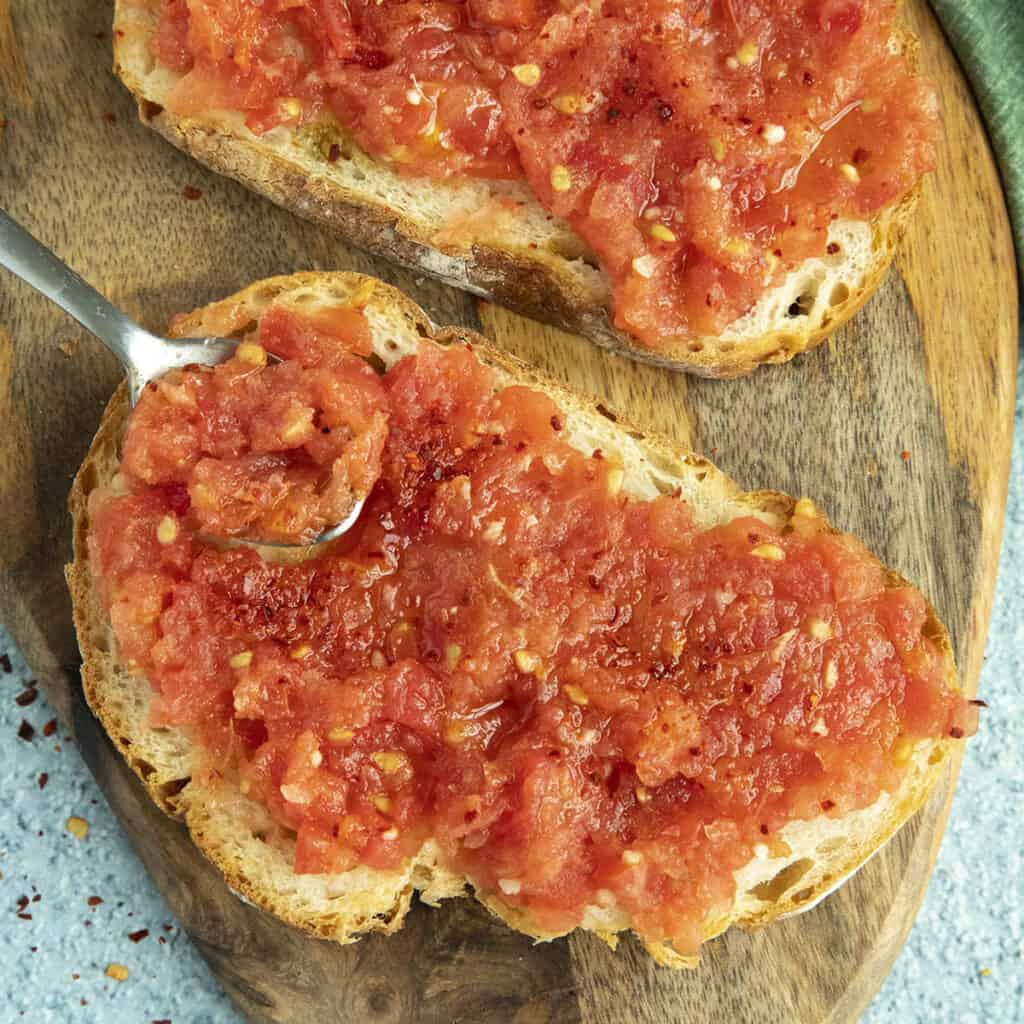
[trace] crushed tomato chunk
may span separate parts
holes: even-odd
[[[374,371],[358,356],[337,346],[318,344],[324,325],[299,321],[272,309],[265,319],[264,331],[274,333],[276,353],[288,361],[270,363],[266,350],[254,341],[242,342],[232,358],[210,370],[195,368],[174,371],[147,385],[127,428],[120,467],[130,484],[165,488],[170,509],[157,539],[169,545],[181,525],[194,525],[210,536],[280,542],[310,541],[347,517],[356,500],[366,496],[377,479],[386,432],[385,395]]]
[[[843,254],[828,250],[830,224],[841,218],[865,220],[906,194],[933,164],[939,117],[933,87],[891,49],[896,4],[891,0],[616,0],[565,3],[554,0],[476,0],[430,3],[419,0],[162,0],[151,48],[163,65],[182,74],[169,103],[182,114],[223,107],[243,111],[249,128],[259,134],[281,125],[316,134],[325,124],[342,125],[366,151],[403,174],[525,179],[540,204],[569,223],[597,258],[612,282],[616,324],[653,349],[721,332],[807,257]],[[494,204],[486,202],[476,214],[463,210],[438,233],[438,245],[482,227]]]
[[[780,829],[796,819],[844,815],[899,787],[916,740],[972,734],[978,712],[949,687],[944,653],[926,633],[927,605],[917,590],[889,584],[881,566],[857,540],[827,530],[799,504],[784,530],[748,516],[701,526],[682,497],[630,498],[614,457],[569,446],[563,413],[542,393],[519,385],[495,391],[493,374],[465,347],[424,345],[377,379],[386,428],[377,478],[357,527],[333,546],[299,565],[270,562],[248,549],[204,545],[184,518],[174,538],[159,538],[161,520],[179,514],[173,489],[125,469],[127,491],[92,494],[90,558],[126,664],[153,682],[153,722],[191,727],[217,770],[234,778],[296,837],[295,868],[304,873],[339,872],[359,864],[394,869],[433,838],[446,864],[527,911],[542,930],[561,931],[577,926],[589,905],[618,905],[642,934],[693,952],[706,919],[734,896],[734,874],[759,843],[781,853]],[[250,341],[308,367],[307,387],[352,360],[353,320],[334,337],[305,320],[302,311],[272,305]],[[128,433],[142,451],[165,435],[140,405]],[[263,411],[234,409],[242,435],[253,436]]]

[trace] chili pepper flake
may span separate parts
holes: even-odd
[[[911,457],[911,452],[907,450],[903,450],[900,454],[900,458],[904,461],[908,461]]]
[[[57,721],[55,717],[44,724],[42,731],[42,735],[47,738],[53,735],[57,729]]]
[[[196,201],[202,197],[202,191],[198,188],[191,185],[187,185],[182,189],[182,194],[185,199],[192,201]]]
[[[27,721],[23,719],[17,733],[18,737],[25,742],[30,742],[33,740],[35,733],[34,727]]]
[[[128,938],[134,943],[139,943],[149,936],[149,929],[140,929],[128,934]]]
[[[12,664],[8,654],[0,654],[0,669],[2,669],[5,674],[10,674],[13,670]]]
[[[48,783],[49,775],[47,772],[41,772],[39,775],[37,780],[39,789],[44,789]]]
[[[35,683],[29,683],[25,690],[16,696],[15,701],[19,707],[26,707],[32,704],[37,699],[38,693]]]
[[[90,907],[95,907],[103,904],[104,900],[100,897],[96,895],[93,895],[88,898],[87,902]]]
[[[113,125],[117,123],[116,115],[111,112],[105,112],[102,114],[102,118],[108,125]]]

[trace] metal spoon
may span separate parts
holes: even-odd
[[[134,407],[148,382],[171,370],[195,365],[213,367],[231,357],[239,344],[238,340],[218,338],[169,340],[147,332],[114,306],[48,249],[0,209],[0,264],[12,272],[68,313],[103,343],[118,359],[126,370],[130,403]],[[286,544],[234,538],[237,542],[260,548],[304,548],[338,538],[352,527],[361,512],[365,498],[358,498],[346,518],[307,544]]]

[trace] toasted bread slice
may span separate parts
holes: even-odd
[[[466,893],[472,885],[444,868],[431,841],[398,873],[360,867],[336,876],[297,875],[292,869],[294,841],[283,835],[261,805],[244,796],[230,777],[193,779],[199,755],[181,729],[151,728],[146,720],[152,690],[146,679],[131,675],[119,661],[115,641],[93,589],[88,554],[89,492],[110,483],[118,469],[120,440],[128,413],[124,387],[110,402],[90,450],[76,478],[70,500],[74,523],[74,562],[67,569],[83,663],[86,699],[155,801],[168,813],[185,820],[197,845],[220,868],[231,887],[253,903],[318,936],[348,943],[366,931],[398,929],[415,889],[427,903]],[[285,302],[307,310],[357,301],[371,325],[374,351],[387,367],[424,344],[472,343],[476,356],[496,370],[499,385],[522,384],[542,390],[563,409],[567,440],[588,454],[597,447],[621,460],[625,473],[623,488],[640,499],[680,490],[701,526],[708,527],[741,515],[753,515],[779,527],[793,514],[794,499],[774,492],[743,492],[708,461],[670,442],[609,418],[596,401],[552,383],[470,331],[434,328],[424,313],[396,289],[362,275],[307,273],[267,280],[177,321],[176,336],[229,335],[252,328],[270,302]],[[736,899],[728,915],[705,922],[704,937],[714,936],[732,924],[758,926],[812,904],[858,868],[917,810],[940,775],[952,740],[917,743],[901,789],[838,821],[827,817],[790,823],[780,834],[792,851],[788,856],[755,858],[736,874]],[[555,937],[537,929],[520,909],[507,905],[499,892],[479,891],[474,895],[509,925],[541,940]],[[630,928],[630,919],[616,907],[590,907],[583,925],[614,945],[617,932]],[[947,657],[949,686],[958,687],[948,636],[932,610],[925,629]],[[695,966],[697,958],[681,956],[665,943],[647,943],[656,959],[672,966]],[[908,585],[896,573],[888,574],[891,587]]]
[[[602,346],[642,361],[711,377],[734,377],[748,373],[760,364],[783,362],[823,341],[862,306],[883,280],[918,197],[917,188],[869,222],[848,220],[834,222],[827,236],[834,254],[808,259],[717,337],[675,339],[656,352],[613,326],[611,284],[567,223],[549,216],[524,183],[473,179],[449,181],[403,176],[364,153],[340,128],[325,125],[296,130],[277,128],[259,137],[248,130],[240,113],[213,110],[200,116],[178,116],[165,107],[179,75],[157,64],[149,49],[159,6],[157,0],[116,0],[114,40],[114,69],[136,98],[142,121],[210,168],[235,179],[295,213],[328,226],[359,247],[495,301],[521,313],[585,336]],[[890,45],[913,60],[917,42],[910,32],[898,26]],[[502,197],[521,203],[515,214],[486,215]],[[341,158],[330,162],[332,145]]]

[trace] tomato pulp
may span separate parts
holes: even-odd
[[[826,254],[829,224],[840,218],[866,220],[907,193],[933,162],[939,120],[933,88],[891,49],[895,4],[890,0],[649,0],[562,3],[551,0],[476,0],[437,3],[412,0],[239,0],[213,5],[201,0],[163,0],[153,50],[163,64],[184,74],[169,102],[181,114],[215,107],[241,110],[255,133],[333,118],[371,154],[404,174],[526,179],[538,202],[569,223],[595,254],[612,282],[616,324],[653,349],[722,331],[807,257]]]
[[[122,470],[134,483],[164,489],[176,509],[190,509],[189,522],[209,536],[229,539],[237,536],[273,543],[307,542],[346,518],[356,500],[366,496],[377,479],[386,432],[386,398],[374,371],[359,357],[341,347],[322,344],[322,330],[344,331],[364,352],[365,322],[355,314],[340,313],[325,321],[290,322],[275,335],[276,355],[291,359],[268,366],[267,351],[254,341],[242,342],[232,358],[211,370],[175,371],[147,385],[130,420],[123,445]],[[164,525],[165,536],[176,530],[176,521],[170,518]]]
[[[340,872],[359,864],[393,869],[434,839],[446,864],[527,911],[541,929],[558,932],[578,924],[588,906],[619,906],[647,938],[669,938],[682,953],[697,948],[704,919],[730,904],[735,872],[760,845],[784,855],[783,826],[796,819],[844,815],[899,787],[914,743],[927,737],[965,736],[976,729],[976,710],[950,687],[943,653],[924,631],[927,604],[914,588],[890,585],[882,567],[858,541],[826,530],[806,502],[782,530],[748,516],[702,526],[678,494],[642,501],[626,495],[622,468],[609,453],[572,448],[563,412],[542,393],[518,385],[494,391],[494,376],[467,348],[424,344],[378,379],[386,427],[376,480],[358,525],[335,546],[299,566],[266,562],[250,549],[220,550],[201,541],[187,495],[122,468],[124,492],[96,491],[90,499],[92,565],[126,664],[153,682],[153,722],[187,727],[208,752],[211,767],[235,779],[296,837],[297,872]],[[270,307],[251,340],[314,376],[355,357],[344,349],[365,332],[350,310],[332,335],[296,309]],[[161,430],[139,407],[128,432],[142,447]]]

